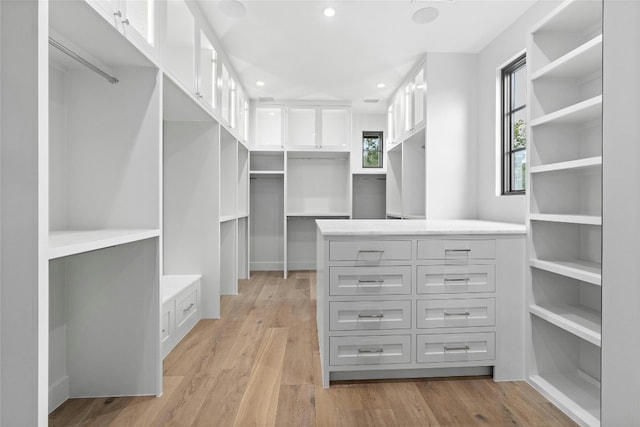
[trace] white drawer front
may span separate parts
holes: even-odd
[[[417,266],[417,294],[456,293],[493,292],[495,289],[495,265],[434,265],[430,266]]]
[[[163,306],[163,310],[161,327],[161,331],[162,343],[170,339],[172,335],[173,324],[173,318],[174,314],[173,310],[169,306],[173,306],[173,300]]]
[[[188,288],[177,298],[176,305],[176,313],[177,329],[196,321],[199,317],[200,306],[199,305],[199,286],[192,285]]]
[[[440,328],[495,326],[495,298],[485,298],[483,299],[457,299],[435,300],[417,300],[417,328]]]
[[[381,266],[379,267],[330,267],[330,295],[406,295],[411,293],[411,266]]]
[[[362,337],[358,336],[340,337],[330,337],[330,365],[364,365],[397,364],[409,363],[411,358],[411,335],[401,335],[399,336],[376,336]]]
[[[495,240],[450,240],[428,239],[426,240],[419,240],[417,244],[417,259],[447,260],[485,259],[495,259]]]
[[[400,329],[409,329],[411,326],[411,301],[375,301],[371,302],[330,302],[330,330],[377,330]]]
[[[361,261],[372,262],[390,260],[412,260],[412,243],[410,240],[402,241],[387,241],[381,240],[379,241],[331,241],[329,248],[329,258],[333,261]]]
[[[490,361],[495,359],[495,335],[492,331],[487,333],[444,334],[420,335],[417,336],[417,362],[422,363],[455,362],[480,361]]]

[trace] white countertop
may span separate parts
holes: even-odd
[[[489,221],[473,220],[392,220],[321,220],[315,220],[322,235],[327,236],[333,235],[340,236],[385,235],[444,235],[448,234],[471,235],[481,234],[498,235],[522,235],[526,233],[525,225]]]

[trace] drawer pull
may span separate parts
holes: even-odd
[[[467,311],[465,312],[446,312],[445,310],[444,315],[445,316],[469,316],[470,314],[471,313]]]
[[[461,252],[470,253],[471,251],[471,249],[445,249],[445,252]]]
[[[184,309],[183,308],[183,312],[186,312],[190,310],[195,304],[196,303],[191,303],[189,306]]]
[[[469,282],[469,278],[445,278],[444,280],[445,284],[448,283],[465,283],[465,284]]]
[[[358,253],[380,253],[380,254],[384,253],[384,251],[383,249],[373,250],[369,250],[362,249],[358,250]]]
[[[364,279],[366,280],[359,279],[358,281],[358,285],[369,285],[373,284],[382,285],[382,284],[384,281],[379,279],[377,280],[373,280],[369,279],[369,280]]]
[[[445,345],[444,347],[444,351],[467,351],[471,348],[467,345],[461,346],[457,346],[453,347]]]
[[[380,319],[384,318],[384,314],[382,313],[378,314],[358,314],[358,318],[376,319]]]
[[[358,352],[360,354],[381,354],[384,352],[383,348],[375,349],[360,349],[359,347]]]

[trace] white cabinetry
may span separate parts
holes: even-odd
[[[321,221],[317,222],[317,302],[317,319],[324,387],[328,387],[331,379],[364,378],[388,378],[488,374],[492,366],[495,379],[522,379],[524,375],[524,351],[512,344],[520,339],[524,331],[523,305],[524,285],[524,227],[478,221]]]
[[[426,121],[426,83],[425,79],[426,71],[426,62],[423,60],[407,77],[397,90],[393,96],[388,107],[389,121],[388,137],[389,145],[393,145],[402,141],[424,128]]]
[[[162,311],[161,331],[162,337],[162,353],[163,359],[179,343],[201,318],[201,291],[200,280],[201,276],[197,275],[183,276],[171,275],[162,277],[160,282],[161,286],[163,310]]]
[[[283,107],[277,106],[258,106],[253,110],[255,111],[254,122],[254,131],[252,148],[257,150],[280,149],[284,149],[284,123],[285,115],[283,111]]]
[[[601,274],[602,218],[602,1],[567,1],[532,30],[529,48],[530,89],[528,102],[530,110],[530,163],[528,180],[529,216],[529,327],[528,358],[529,380],[536,388],[579,423],[587,425],[600,425],[601,331],[602,278]]]

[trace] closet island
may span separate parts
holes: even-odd
[[[525,328],[524,306],[525,302],[525,227],[521,225],[474,220],[317,220],[317,322],[324,387],[329,387],[330,380],[470,375],[492,375],[497,380],[515,380],[525,378],[524,346]]]

